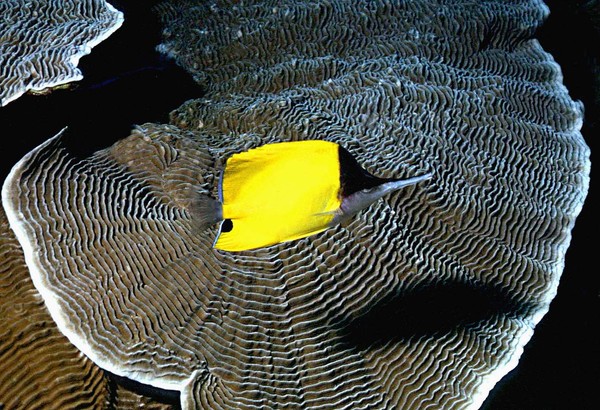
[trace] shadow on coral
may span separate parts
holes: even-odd
[[[113,397],[119,386],[123,387],[129,391],[142,396],[150,397],[158,404],[170,405],[173,410],[180,409],[180,395],[179,391],[167,390],[157,388],[152,386],[137,382],[127,378],[106,372],[110,381],[110,387]],[[114,398],[110,402],[115,402]]]
[[[402,294],[395,294],[376,304],[361,316],[342,320],[343,326],[342,334],[350,345],[360,349],[370,349],[391,341],[401,341],[416,337],[425,337],[450,332],[456,329],[475,329],[491,319],[500,315],[522,317],[531,306],[516,301],[500,289],[488,286],[460,283],[443,283],[439,282],[414,288]]]

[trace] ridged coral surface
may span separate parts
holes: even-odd
[[[98,409],[102,408],[108,388],[104,372],[79,352],[57,328],[45,307],[44,302],[32,283],[20,246],[8,225],[4,211],[0,208],[0,409],[70,409],[83,408]]]
[[[0,4],[0,106],[3,106],[30,90],[39,91],[81,79],[82,75],[77,66],[80,57],[89,53],[91,48],[114,32],[123,23],[123,15],[104,0],[2,0]]]
[[[559,67],[531,36],[548,12],[541,2],[336,1],[212,3],[177,1],[161,5],[165,39],[161,47],[207,87],[204,98],[190,101],[172,113],[172,125],[145,124],[114,146],[82,158],[71,154],[61,134],[37,148],[17,164],[3,187],[3,201],[12,227],[23,247],[31,274],[61,331],[102,368],[141,382],[180,391],[183,408],[477,409],[497,380],[515,366],[521,351],[555,294],[574,222],[586,196],[589,177],[589,151],[581,136],[582,106],[572,101],[562,83]],[[270,142],[322,138],[344,145],[373,175],[405,177],[433,171],[433,179],[384,198],[355,217],[351,223],[301,240],[249,252],[229,253],[212,249],[216,228],[198,234],[189,211],[191,193],[200,192],[216,196],[218,177],[229,154]]]
[[[24,258],[23,251],[9,226],[4,210],[0,206],[0,410],[54,409],[58,410],[77,409],[137,409],[142,405],[150,409],[167,409],[175,407],[144,396],[111,380],[108,375],[78,350],[58,329],[47,310],[42,298],[33,285]]]

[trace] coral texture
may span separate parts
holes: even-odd
[[[582,106],[571,100],[562,83],[559,67],[532,36],[548,12],[541,1],[495,2],[423,1],[199,2],[175,1],[162,4],[165,41],[159,49],[172,56],[207,88],[205,98],[190,101],[172,113],[172,125],[145,124],[113,146],[83,158],[72,155],[60,134],[32,151],[16,165],[3,187],[3,202],[11,225],[23,247],[31,274],[60,330],[86,355],[106,370],[158,387],[180,390],[182,408],[328,408],[477,409],[495,383],[516,364],[524,346],[555,295],[574,222],[585,200],[589,179],[589,151],[581,136]],[[266,142],[322,138],[342,144],[374,175],[404,177],[433,171],[431,181],[390,195],[356,216],[350,224],[293,242],[242,253],[217,252],[212,246],[217,229],[197,233],[188,209],[192,192],[216,194],[218,176],[228,155]]]
[[[104,372],[79,352],[57,328],[45,307],[44,302],[32,283],[20,246],[8,225],[4,211],[0,208],[0,408],[9,409],[26,409],[39,408],[50,409],[103,408],[105,399],[108,394],[108,387]]]
[[[3,0],[0,5],[0,106],[3,106],[30,90],[39,91],[82,79],[82,73],[77,67],[80,57],[89,53],[94,46],[104,40],[120,27],[123,21],[123,15],[104,0]]]
[[[137,409],[142,405],[149,409],[166,410],[174,406],[145,397],[129,388],[116,383],[97,366],[80,352],[58,329],[47,310],[42,298],[33,285],[23,255],[23,251],[9,226],[4,210],[0,206],[0,409],[7,410],[46,409],[51,410],[84,409]]]

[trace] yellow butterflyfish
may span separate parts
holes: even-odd
[[[268,144],[233,155],[228,159],[221,177],[218,201],[200,194],[192,201],[192,214],[199,226],[205,228],[220,221],[221,225],[214,247],[226,251],[239,251],[255,249],[306,237],[323,231],[346,220],[388,193],[430,178],[431,173],[403,180],[378,178],[363,169],[348,151],[336,143],[320,140],[307,140]]]

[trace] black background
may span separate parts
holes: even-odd
[[[576,222],[570,247],[567,252],[565,268],[559,286],[557,295],[550,305],[550,310],[537,326],[531,341],[527,344],[517,367],[500,381],[483,405],[482,410],[518,409],[539,410],[600,409],[600,314],[599,294],[600,290],[600,270],[593,258],[599,255],[598,235],[600,234],[595,163],[600,109],[600,1],[551,0],[546,2],[550,9],[550,16],[537,35],[544,49],[551,54],[562,68],[565,84],[572,98],[584,102],[585,112],[582,134],[591,151],[592,165],[589,193],[581,213]]]

